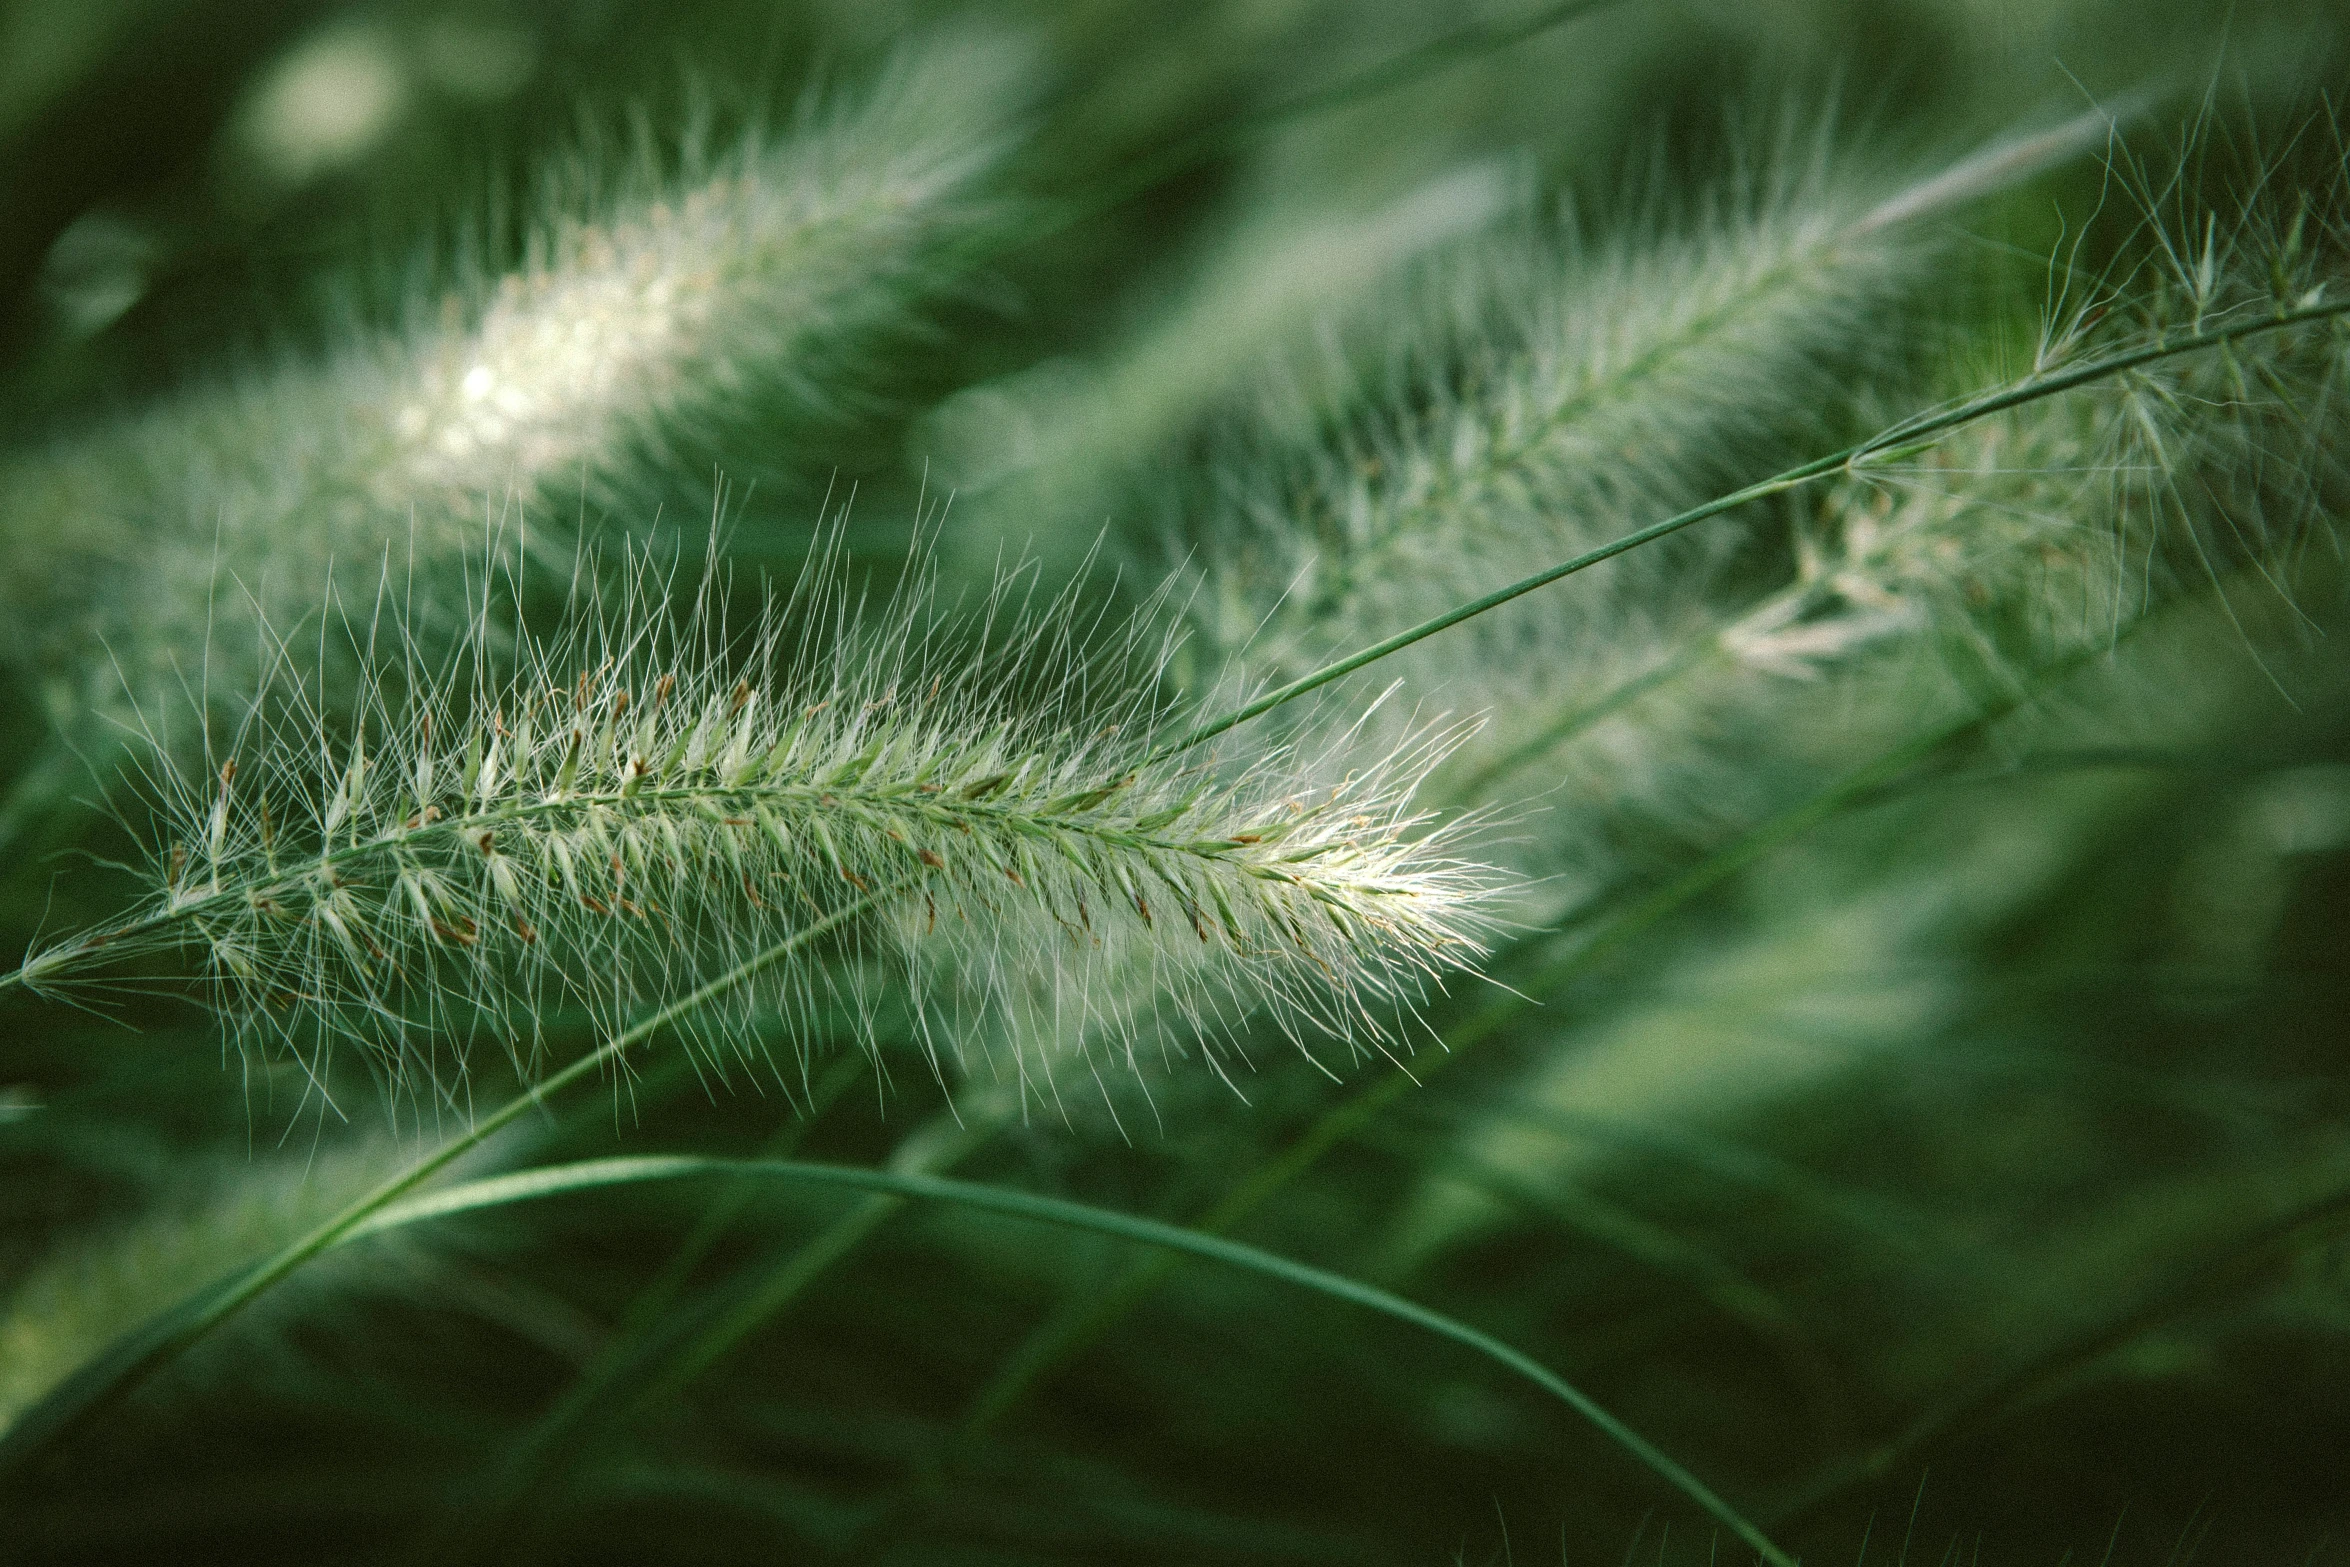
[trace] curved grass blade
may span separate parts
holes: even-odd
[[[495,1559],[531,1517],[553,1503],[565,1481],[590,1457],[595,1434],[623,1422],[634,1412],[679,1395],[908,1204],[904,1196],[878,1192],[773,1261],[749,1267],[713,1310],[688,1311],[679,1323],[669,1317],[690,1271],[749,1202],[751,1189],[741,1184],[712,1204],[687,1240],[631,1307],[611,1342],[513,1446],[477,1503],[456,1513],[421,1557],[446,1564]],[[944,1113],[903,1140],[894,1159],[908,1162],[915,1174],[948,1168],[980,1149],[1014,1119],[999,1108],[965,1117]],[[758,1158],[760,1162],[788,1161],[805,1123],[793,1123]]]
[[[1082,1203],[952,1178],[824,1164],[685,1156],[637,1156],[582,1161],[477,1180],[386,1206],[353,1225],[339,1240],[350,1240],[433,1219],[618,1185],[716,1175],[840,1186],[913,1201],[941,1202],[1021,1220],[1100,1234],[1226,1264],[1404,1321],[1482,1354],[1557,1398],[1756,1550],[1772,1567],[1794,1567],[1793,1559],[1693,1474],[1567,1381],[1512,1346],[1468,1324],[1374,1286],[1227,1238]]]

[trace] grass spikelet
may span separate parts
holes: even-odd
[[[89,669],[91,649],[102,642],[142,700],[202,677],[231,692],[251,683],[255,624],[289,625],[324,598],[332,564],[407,552],[435,571],[480,545],[484,505],[634,501],[649,473],[699,467],[713,427],[836,411],[854,392],[859,357],[954,273],[954,250],[1003,216],[983,182],[999,161],[1023,66],[1010,45],[966,38],[904,53],[860,95],[809,105],[778,133],[758,126],[730,139],[690,129],[671,148],[593,149],[547,183],[543,214],[502,276],[471,269],[414,297],[396,329],[355,333],[319,359],[287,359],[193,389],[89,435],[14,454],[0,469],[0,534],[15,563],[0,594],[8,651],[97,692],[114,681]]]
[[[430,1078],[434,1047],[464,1050],[486,1033],[530,1062],[541,1018],[584,1007],[607,1028],[866,898],[883,910],[816,962],[780,966],[692,1030],[749,1049],[760,1018],[794,1033],[832,987],[880,984],[906,991],[941,1049],[963,1054],[1009,1031],[1024,1071],[1105,1047],[1130,1056],[1150,1033],[1177,1052],[1196,1038],[1222,1071],[1221,1040],[1261,1012],[1293,1036],[1378,1045],[1423,983],[1475,957],[1484,879],[1408,801],[1449,740],[1434,735],[1386,752],[1155,757],[1167,717],[1150,693],[1154,663],[1140,627],[1090,653],[1072,600],[1024,614],[1003,588],[967,642],[918,583],[874,616],[859,615],[824,564],[737,634],[728,631],[715,578],[688,604],[672,601],[670,578],[637,559],[553,637],[525,636],[506,675],[483,654],[434,672],[417,651],[374,666],[356,709],[328,712],[303,689],[263,705],[201,773],[154,766],[159,812],[146,907],[116,926],[40,951],[11,980],[44,991],[144,947],[193,947],[235,1028],[307,1049],[335,1035],[370,1041],[395,1074]]]

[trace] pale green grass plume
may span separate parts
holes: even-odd
[[[1059,1057],[1202,1049],[1220,1072],[1247,1019],[1264,1012],[1290,1036],[1379,1046],[1423,983],[1475,956],[1486,878],[1408,803],[1444,736],[1373,753],[1342,743],[1323,754],[1161,755],[1174,719],[1149,696],[1154,656],[1140,629],[1086,653],[1071,599],[1023,615],[998,602],[976,647],[964,645],[917,585],[873,617],[857,617],[824,566],[740,634],[729,635],[710,581],[690,610],[642,563],[583,599],[559,635],[523,638],[512,673],[499,673],[482,645],[436,673],[413,648],[379,658],[355,708],[328,712],[298,688],[271,694],[194,775],[169,764],[177,746],[159,737],[148,782],[159,799],[148,906],[111,927],[44,948],[6,981],[45,990],[154,946],[193,947],[238,1028],[307,1047],[323,1034],[368,1039],[396,1075],[434,1076],[433,1053],[488,1036],[530,1065],[551,1011],[584,1006],[608,1029],[868,897],[885,903],[848,943],[773,969],[690,1029],[748,1050],[766,1013],[791,1037],[829,991],[909,994],[938,1050],[980,1056],[1008,1023],[1016,1071],[1050,1078]]]
[[[1012,44],[959,36],[902,55],[860,93],[811,103],[785,127],[722,137],[706,128],[619,158],[592,151],[553,179],[513,271],[463,275],[413,298],[397,331],[356,332],[321,357],[285,359],[225,375],[88,434],[12,454],[0,468],[0,533],[16,562],[0,589],[7,653],[68,684],[67,708],[99,700],[123,678],[139,701],[173,698],[207,680],[233,702],[267,649],[257,625],[290,626],[324,600],[335,562],[369,575],[386,552],[444,574],[517,502],[567,520],[582,508],[641,500],[648,475],[676,468],[715,424],[768,411],[831,411],[853,394],[859,357],[879,336],[904,331],[964,262],[957,253],[1007,216],[987,184],[1007,147],[1026,65]]]
[[[1920,451],[1865,465],[1798,517],[1795,580],[1714,624],[1650,644],[1647,664],[1603,697],[1521,725],[1441,785],[1473,793],[1544,790],[1560,825],[1549,862],[1570,905],[1636,879],[1641,854],[1666,865],[1730,839],[1860,761],[1970,713],[2022,706],[2042,728],[2119,730],[2120,745],[2169,754],[2218,745],[2239,712],[2275,687],[2264,661],[2289,654],[2294,636],[2339,625],[2338,533],[2350,334],[2330,319],[2173,360],[1970,426]],[[2079,799],[1925,859],[1924,879],[1848,888],[1801,917],[1781,912],[1746,947],[1695,955],[1680,983],[1707,1000],[1627,1008],[1534,1065],[1519,1083],[1519,1107],[1601,1106],[1631,1124],[1751,1125],[1844,1081],[1881,1053],[1878,1041],[1931,1036],[1970,992],[1961,973],[1838,999],[1827,975],[1899,971],[1912,956],[1962,945],[1964,928],[2042,897],[2144,788],[2126,771]],[[2043,343],[2033,377],[2097,356],[2317,304],[2337,283],[2350,243],[2336,191],[2310,193],[2282,225],[2254,215],[2150,223],[2124,276],[2099,282]],[[1605,1148],[1524,1135],[1503,1118],[1466,1134],[1482,1159],[1535,1186],[1570,1185],[1607,1159]],[[1440,1179],[1403,1227],[1409,1255],[1468,1236],[1494,1205]],[[2081,668],[2153,624],[2156,646],[2128,649],[2102,699],[2145,711],[2098,714],[2064,693]],[[1757,1016],[1764,979],[1789,994],[1784,1016]],[[1496,704],[1505,715],[1540,709],[1530,690]],[[2019,718],[2000,744],[2029,751]]]
[[[1872,179],[1820,141],[1784,147],[1689,211],[1653,213],[1614,238],[1587,238],[1571,219],[1554,232],[1522,232],[1466,245],[1381,313],[1380,356],[1369,377],[1376,401],[1339,413],[1334,438],[1228,458],[1215,522],[1221,542],[1195,606],[1207,650],[1229,653],[1271,684],[1513,578],[1535,561],[1565,557],[1754,477],[1823,436],[1857,384],[1899,368],[1942,242],[1929,221],[2104,134],[2106,119],[2096,118],[2004,144],[1904,185]],[[1472,672],[1451,699],[1479,703],[1475,667],[1527,656],[1522,646],[1486,661],[1464,647],[1524,640],[1528,615],[1580,656],[1685,610],[1738,541],[1720,530],[1609,564],[1578,592],[1487,619],[1466,639],[1410,660],[1435,682],[1466,663]],[[1317,420],[1276,412],[1250,422],[1292,432]]]

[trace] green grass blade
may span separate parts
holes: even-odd
[[[736,1160],[687,1156],[639,1156],[582,1161],[470,1182],[387,1206],[361,1220],[341,1239],[353,1239],[439,1218],[626,1184],[715,1175],[848,1187],[907,1200],[942,1202],[1022,1220],[1105,1235],[1226,1264],[1404,1321],[1484,1355],[1560,1400],[1755,1549],[1772,1567],[1793,1567],[1793,1560],[1693,1474],[1567,1381],[1510,1345],[1468,1324],[1374,1286],[1227,1238],[1073,1201],[944,1177],[791,1161]]]
[[[449,1529],[423,1555],[443,1563],[490,1559],[592,1454],[593,1436],[649,1405],[658,1405],[683,1393],[760,1326],[770,1321],[908,1204],[903,1196],[878,1192],[775,1261],[748,1268],[716,1311],[671,1313],[691,1269],[749,1201],[749,1186],[730,1186],[651,1285],[632,1304],[619,1332],[589,1367],[517,1442],[478,1504],[449,1521]],[[977,1151],[1011,1122],[999,1111],[962,1120],[945,1113],[901,1143],[898,1159],[913,1150],[919,1170],[946,1168]],[[760,1162],[788,1161],[797,1126],[772,1142]]]

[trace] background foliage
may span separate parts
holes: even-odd
[[[1148,696],[1201,710],[1909,415],[2030,371],[2051,322],[2089,354],[2343,289],[2342,32],[2330,4],[1779,0],[1462,11],[1372,0],[1138,4],[105,3],[0,7],[0,547],[5,547],[0,928],[19,950],[133,906],[141,791],[121,784],[123,692],[151,711],[242,571],[272,623],[306,629],[336,548],[498,524],[695,554],[717,514],[739,614],[832,547],[853,590],[883,601],[929,522],[938,595],[975,603],[1017,558],[1060,616],[1158,615],[1186,634]],[[785,1158],[971,1181],[1226,1234],[1471,1323],[1574,1381],[1805,1561],[2325,1561],[2350,1550],[2350,1094],[2350,667],[2342,651],[2342,339],[2330,328],[2159,367],[1731,513],[1521,600],[1259,722],[1309,751],[1359,719],[1375,743],[1443,713],[1489,716],[1421,793],[1518,881],[1488,964],[1397,1025],[1402,1062],[1239,1021],[1217,1074],[1177,1030],[1066,1095],[1008,1079],[987,1038],[949,1041],[891,986],[849,983],[723,1047],[667,1041],[500,1131],[461,1174],[622,1155]],[[1461,1345],[1292,1284],[1096,1234],[878,1190],[680,1178],[483,1208],[342,1245],[0,1476],[0,1552],[10,1560],[1295,1561],[1708,1560],[1736,1543],[1648,1465]],[[437,1078],[222,1034],[177,981],[72,1006],[0,993],[0,1420],[19,1419],[111,1340],[301,1234],[521,1089],[502,1047]],[[706,177],[856,191],[892,146],[927,184],[812,261],[748,220],[711,229],[712,344],[632,380],[540,468],[366,488],[394,467],[335,420],[371,404],[358,373],[494,316],[504,275],[566,280],[647,203]],[[2096,106],[2117,128],[1903,209],[1971,150]],[[609,1021],[549,1003],[525,1069],[578,1060]],[[408,602],[421,641],[485,634],[430,590]]]

